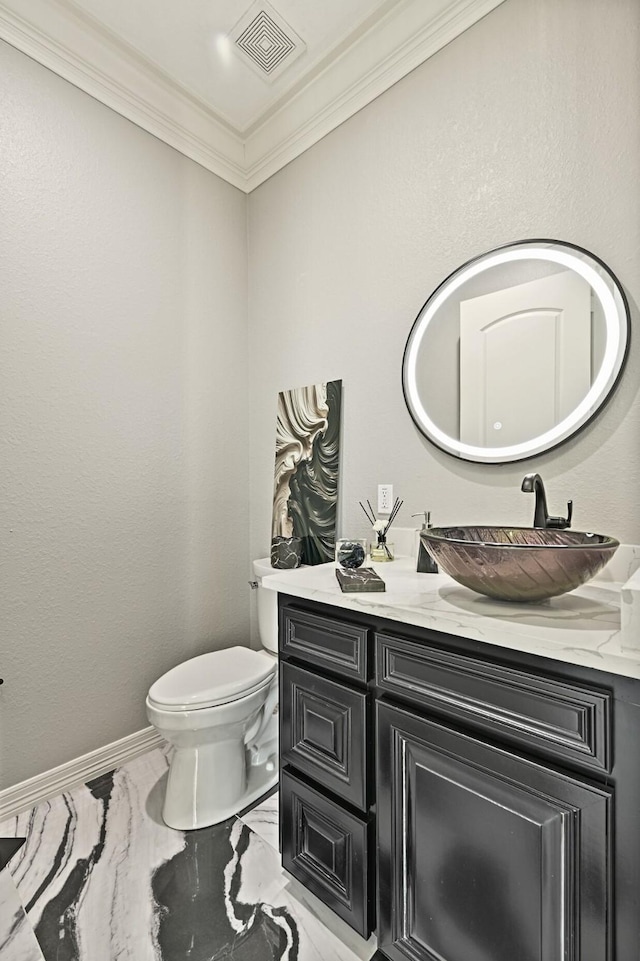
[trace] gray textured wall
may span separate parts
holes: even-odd
[[[2,84],[0,131],[1,380],[0,385],[0,631],[0,789],[146,726],[142,700],[151,680],[175,663],[210,647],[246,642],[248,502],[251,510],[251,556],[264,555],[269,542],[277,391],[341,376],[344,390],[342,529],[353,534],[366,534],[357,501],[389,481],[406,502],[397,523],[409,526],[409,513],[429,506],[436,521],[530,522],[532,504],[518,489],[522,475],[535,467],[545,475],[554,512],[572,495],[576,503],[575,523],[640,542],[636,489],[640,479],[639,346],[634,342],[621,389],[601,417],[570,444],[522,465],[491,467],[460,463],[436,450],[416,432],[403,403],[400,381],[401,352],[415,316],[431,290],[462,261],[492,246],[527,236],[553,236],[583,245],[606,260],[626,287],[637,324],[640,286],[640,7],[635,0],[509,0],[249,196],[249,340],[247,336],[246,197],[9,47],[0,45]]]
[[[4,43],[0,47],[2,102],[0,110],[0,326],[0,513],[0,676],[0,787],[8,786],[147,726],[143,702],[151,681],[177,662],[213,647],[247,642],[248,447],[245,196]]]
[[[440,281],[465,260],[494,246],[527,237],[554,237],[584,246],[606,260],[627,290],[637,325],[640,288],[640,8],[637,0],[509,0],[251,194],[249,200],[250,348],[253,554],[263,552],[268,542],[275,396],[281,388],[341,376],[344,393],[342,532],[354,536],[368,533],[357,501],[375,496],[377,483],[392,482],[405,503],[397,524],[411,526],[409,514],[429,507],[435,523],[498,522],[530,524],[533,504],[519,489],[522,476],[535,468],[547,481],[552,512],[562,512],[569,497],[575,500],[575,529],[598,529],[631,543],[640,541],[640,407],[637,400],[640,365],[640,345],[635,339],[620,390],[601,416],[577,437],[559,449],[522,464],[487,466],[459,462],[431,446],[414,428],[403,401],[400,374],[404,343],[420,306]]]

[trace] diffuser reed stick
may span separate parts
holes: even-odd
[[[367,499],[367,504],[369,509],[369,513],[361,501],[359,503],[368,521],[373,525],[376,521],[376,517],[371,506],[369,501]]]
[[[385,528],[384,529],[383,533],[385,536],[389,528],[395,519],[403,503],[399,498],[396,498],[392,510]]]

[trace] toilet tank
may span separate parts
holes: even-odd
[[[271,565],[270,558],[264,558],[253,561],[253,570],[254,578],[258,585],[257,596],[258,624],[260,640],[263,648],[277,655],[278,650],[278,626],[277,603],[277,592],[262,588],[262,577],[276,572]]]

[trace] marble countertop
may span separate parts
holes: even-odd
[[[570,663],[589,667],[640,680],[640,553],[637,547],[623,545],[601,577],[568,594],[536,604],[520,604],[492,600],[461,586],[446,574],[419,574],[415,572],[415,560],[407,557],[384,564],[372,565],[386,583],[386,593],[343,594],[338,586],[333,563],[287,571],[276,571],[262,580],[265,588],[349,610],[360,612]]]

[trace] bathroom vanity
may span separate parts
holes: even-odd
[[[380,950],[393,961],[514,961],[627,961],[638,956],[640,928],[640,654],[621,648],[619,583],[595,581],[572,593],[537,606],[506,604],[479,597],[442,575],[416,575],[409,560],[379,567],[388,592],[375,595],[342,595],[332,565],[273,574],[264,585],[278,591],[281,671],[281,843],[283,866],[365,937],[376,929]]]

